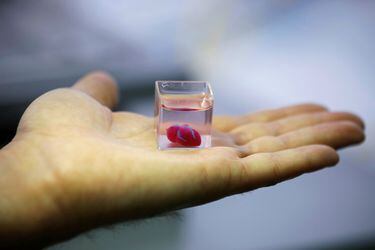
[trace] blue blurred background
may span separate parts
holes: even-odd
[[[357,0],[296,1],[290,0],[215,0],[163,1],[142,0],[134,1],[98,0],[52,1],[44,0],[36,1],[2,0],[0,6],[0,145],[6,144],[13,136],[20,116],[31,100],[47,90],[72,84],[79,76],[91,70],[102,69],[109,71],[118,79],[122,93],[122,101],[119,108],[152,115],[153,109],[153,83],[157,79],[208,80],[213,84],[216,100],[215,113],[237,114],[302,102],[318,102],[336,110],[349,110],[361,115],[366,121],[367,140],[363,146],[342,150],[339,166],[303,176],[270,188],[260,189],[244,195],[230,197],[203,206],[182,210],[175,216],[151,219],[135,224],[126,224],[107,229],[100,229],[47,249],[52,250],[95,249],[181,249],[185,250],[206,249],[303,249],[375,247],[375,155],[375,111],[375,1]]]

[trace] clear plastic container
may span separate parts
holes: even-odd
[[[158,148],[162,150],[178,148],[190,148],[195,149],[211,147],[211,134],[213,107],[213,95],[211,87],[209,83],[205,81],[156,81],[155,86],[155,122],[157,142]]]

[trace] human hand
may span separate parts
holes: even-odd
[[[337,163],[338,157],[334,149],[362,142],[364,138],[363,123],[360,118],[350,113],[330,112],[318,105],[308,104],[260,112],[243,116],[214,116],[215,134],[213,140],[215,147],[197,150],[158,151],[156,145],[153,119],[134,113],[109,111],[117,103],[117,88],[113,80],[104,73],[96,72],[84,77],[69,89],[58,89],[42,95],[29,106],[22,117],[14,140],[0,151],[0,247],[42,246],[69,238],[87,230],[116,222],[148,217],[181,208],[202,204],[231,195],[271,185]]]

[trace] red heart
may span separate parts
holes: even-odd
[[[172,142],[176,142],[184,146],[191,146],[191,147],[195,146],[199,146],[201,143],[201,137],[198,131],[197,131],[190,126],[188,125],[183,125],[181,126],[177,125],[173,125],[167,129],[167,135],[168,139]]]

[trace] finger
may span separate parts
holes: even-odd
[[[356,123],[349,121],[339,121],[337,122],[332,122],[320,124],[313,126],[304,128],[278,136],[269,136],[261,137],[250,142],[243,147],[246,156],[247,155],[263,152],[273,152],[307,145],[318,144],[323,144],[337,149],[362,142],[365,138],[363,130]]]
[[[346,112],[320,112],[316,113],[297,115],[282,119],[272,122],[272,124],[275,128],[275,132],[277,135],[292,131],[296,129],[317,124],[322,123],[334,121],[343,121],[345,120],[350,121],[358,125],[359,127],[364,128],[364,123],[361,118],[354,114]]]
[[[214,126],[218,129],[222,131],[228,131],[238,126],[252,122],[268,122],[283,118],[290,116],[299,114],[308,113],[327,111],[325,107],[315,104],[298,104],[300,105],[295,105],[277,109],[261,111],[252,114],[241,116],[214,116]]]
[[[292,116],[267,123],[252,123],[240,126],[229,132],[233,135],[236,142],[241,145],[247,143],[252,140],[264,136],[276,136],[298,129],[309,126],[327,122],[336,121],[350,121],[354,123],[363,128],[364,124],[362,120],[357,116],[353,114],[344,112],[319,112],[315,113],[305,114]]]
[[[325,167],[335,165],[338,161],[338,156],[334,149],[323,145],[310,145],[302,147],[280,151],[273,153],[262,153],[251,155],[241,159],[243,169],[241,178],[234,183],[235,192],[241,192],[271,185],[296,177],[304,173],[315,171]]]
[[[88,74],[77,81],[78,82],[71,87],[74,89],[79,90],[89,95],[95,99],[102,104],[110,108],[114,108],[118,101],[118,88],[116,83],[114,79],[108,74],[100,71],[96,71]]]

